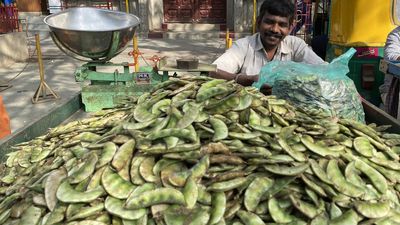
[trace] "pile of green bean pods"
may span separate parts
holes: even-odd
[[[102,225],[106,224],[141,225],[172,225],[195,224],[214,225],[311,224],[315,225],[334,224],[400,224],[400,165],[399,161],[400,135],[385,132],[388,126],[367,125],[354,121],[328,118],[320,114],[318,109],[305,111],[293,107],[284,100],[271,96],[265,96],[253,88],[241,86],[231,81],[196,76],[192,77],[172,78],[156,86],[153,91],[136,98],[128,98],[118,107],[97,112],[90,117],[53,128],[47,134],[12,147],[6,161],[0,165],[0,224],[37,225],[65,224],[72,225]]]

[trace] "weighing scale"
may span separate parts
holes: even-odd
[[[75,70],[75,80],[81,83],[81,96],[85,111],[90,112],[96,111],[106,108],[111,108],[119,104],[120,100],[130,96],[138,96],[146,92],[150,91],[153,86],[168,79],[168,74],[159,75],[152,67],[141,67],[138,72],[129,73],[129,68],[130,64],[126,62],[120,63],[113,63],[108,61],[123,51],[132,40],[136,29],[140,23],[140,19],[134,15],[116,11],[85,7],[73,8],[45,17],[44,22],[49,26],[51,36],[56,45],[66,54],[76,59],[87,62]]]

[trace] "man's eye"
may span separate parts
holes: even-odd
[[[279,23],[279,26],[282,27],[288,27],[290,25],[286,23]]]
[[[276,22],[272,20],[264,20],[264,23],[269,24],[273,24]]]

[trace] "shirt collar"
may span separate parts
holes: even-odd
[[[280,44],[278,47],[277,53],[282,54],[289,54],[291,51],[290,47],[286,44],[285,39],[284,39]],[[258,32],[257,34],[256,41],[255,50],[263,50],[264,47],[263,46],[261,40],[260,34]]]
[[[283,54],[288,54],[292,51],[290,47],[289,47],[285,41],[285,38],[280,44],[280,52]]]

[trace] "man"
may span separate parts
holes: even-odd
[[[295,7],[291,0],[265,0],[260,7],[260,11],[257,22],[258,33],[248,37],[237,40],[228,50],[213,63],[217,65],[217,72],[209,74],[213,77],[228,80],[234,80],[239,83],[246,86],[251,85],[258,80],[258,75],[262,67],[269,62],[273,60],[302,62],[309,64],[321,64],[325,63],[322,59],[313,52],[303,40],[297,37],[288,35],[294,27]],[[261,89],[265,93],[270,93],[271,88],[266,85]]]
[[[382,103],[383,101],[385,111],[394,117],[398,117],[398,111],[399,89],[399,79],[395,78],[391,75],[387,74],[385,77],[384,83],[379,88],[381,95]],[[388,61],[400,61],[400,27],[397,27],[388,34],[384,49],[384,59]]]
[[[0,139],[10,134],[11,132],[10,125],[10,121],[4,105],[3,103],[2,96],[0,96]]]

